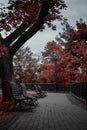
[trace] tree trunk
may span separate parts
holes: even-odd
[[[2,96],[2,101],[8,101],[12,100],[11,92],[10,87],[9,85],[5,83],[4,85],[3,82],[4,81],[10,81],[14,80],[13,77],[13,69],[12,58],[8,57],[1,57],[0,60],[0,72],[1,82],[2,90],[2,94],[3,98]]]

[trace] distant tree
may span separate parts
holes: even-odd
[[[45,48],[44,49],[43,53],[42,51],[43,60],[41,65],[40,66],[41,76],[40,74],[41,81],[46,82],[51,82],[52,83],[56,81],[56,78],[58,80],[59,79],[59,75],[58,70],[59,72],[58,63],[60,61],[61,57],[64,53],[64,51],[61,45],[56,43],[55,41],[51,41],[53,42],[48,42]]]
[[[43,64],[41,64],[39,71],[41,72],[40,76],[39,80],[40,78],[40,82],[45,83],[50,83],[55,82],[54,71],[54,67],[55,67],[53,63],[49,63],[48,60],[45,60]]]
[[[87,51],[87,25],[81,18],[79,22],[78,20],[76,23],[76,28],[72,27],[67,23],[63,24],[68,26],[65,26],[64,32],[61,33],[60,38],[61,39],[63,39],[64,43],[63,41],[63,45],[65,49],[64,59],[63,59],[61,64],[60,66],[64,64],[63,62],[67,63],[67,66],[64,66],[69,70],[71,81],[69,82],[76,81],[85,81],[87,80],[86,76],[87,78],[87,65],[86,67],[87,61],[87,57],[86,59]],[[67,55],[68,57],[69,62],[65,59],[67,59]],[[73,63],[72,61],[73,59]],[[58,42],[58,39],[57,40]]]
[[[51,60],[52,61],[54,59],[52,58],[54,54],[58,56],[59,57],[61,55],[63,55],[63,49],[61,45],[62,44],[58,44],[54,41],[49,41],[51,42],[48,42],[44,49],[43,53],[42,51],[42,56],[47,59],[49,59],[49,62]]]
[[[38,74],[37,76],[39,66],[38,61],[38,59],[34,58],[33,59],[33,54],[30,49],[31,48],[28,47],[24,48],[20,48],[19,51],[17,51],[13,59],[13,64],[14,62],[13,66],[14,64],[14,73],[16,81],[23,82],[27,82],[27,83],[31,82],[35,82],[37,79]]]
[[[61,19],[60,10],[66,7],[66,6],[63,0],[57,0],[59,1],[53,0],[14,0],[9,0],[6,9],[1,3],[0,14],[0,50],[1,54],[0,61],[0,72],[1,82],[3,82],[5,80],[10,80],[10,81],[14,80],[13,65],[13,57],[14,55],[23,44],[29,39],[39,30],[43,30],[45,26],[46,25],[47,25],[53,29],[55,29],[55,26],[51,23],[56,19]],[[3,86],[2,87],[3,97],[3,101],[11,100],[10,99],[10,93],[8,97],[8,95],[6,91],[10,91],[5,89],[7,88]],[[7,34],[4,38],[2,34],[5,32],[5,34]],[[46,24],[43,26],[44,22]]]

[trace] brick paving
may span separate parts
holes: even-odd
[[[87,105],[85,105],[76,101],[76,99],[75,99],[68,94],[56,93],[48,93],[48,96],[44,98],[40,99],[39,100],[39,105],[32,111],[34,112],[23,112],[19,118],[7,129],[5,130],[87,130]],[[72,102],[73,101],[75,102]]]

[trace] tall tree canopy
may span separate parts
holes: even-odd
[[[9,0],[7,8],[4,8],[2,5],[2,10],[0,14],[0,32],[1,30],[0,37],[0,46],[4,45],[3,46],[3,48],[7,48],[7,52],[8,50],[9,52],[10,57],[13,57],[17,50],[30,38],[40,29],[43,28],[47,24],[50,27],[54,28],[53,24],[51,23],[56,19],[61,19],[60,10],[65,7],[66,7],[64,1],[60,0],[56,1],[57,0],[19,0]],[[4,39],[2,35],[3,31],[5,32],[8,34]],[[43,23],[45,23],[44,25],[43,26]]]

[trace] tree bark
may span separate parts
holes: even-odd
[[[26,29],[28,30],[22,33],[21,34],[20,36],[14,44],[10,47],[11,49],[11,55],[14,55],[19,48],[28,40],[34,35],[35,35],[42,26],[45,20],[46,15],[47,16],[49,9],[50,5],[50,1],[49,0],[47,1],[43,1],[43,2],[40,13],[39,12],[39,16],[35,24],[34,24],[29,28]]]
[[[1,57],[0,60],[0,72],[1,82],[2,90],[2,94],[3,98],[2,96],[2,101],[8,101],[12,100],[10,86],[7,84],[3,84],[4,81],[10,81],[14,80],[13,72],[13,68],[12,59],[11,57]]]

